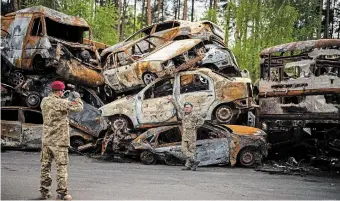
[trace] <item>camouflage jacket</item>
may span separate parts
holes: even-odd
[[[196,141],[196,129],[204,124],[204,120],[202,116],[201,115],[194,112],[189,113],[185,113],[184,110],[184,108],[179,105],[174,99],[171,99],[171,101],[174,105],[178,113],[181,115],[182,119],[182,126],[183,130],[182,141]]]
[[[43,129],[42,144],[44,145],[56,147],[67,147],[70,145],[69,132],[69,122],[68,115],[69,111],[76,112],[80,112],[83,108],[83,101],[79,98],[72,102],[67,99],[63,99],[53,94],[48,95],[50,96],[44,98],[41,103],[41,107],[43,118]]]

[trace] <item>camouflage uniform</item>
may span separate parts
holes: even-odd
[[[193,112],[189,113],[184,112],[184,108],[179,105],[174,99],[171,99],[171,101],[174,105],[177,111],[181,116],[182,118],[182,127],[183,131],[182,138],[182,143],[181,150],[186,159],[185,167],[190,167],[194,164],[192,164],[195,160],[196,142],[196,138],[197,128],[203,125],[204,124],[204,120],[202,116]]]
[[[83,110],[83,103],[80,98],[75,99],[75,101],[70,101],[66,99],[63,99],[53,94],[48,95],[50,96],[44,98],[41,103],[41,108],[44,122],[43,125],[42,148],[41,151],[41,183],[40,192],[43,194],[49,194],[52,181],[50,173],[51,171],[51,163],[54,158],[56,162],[57,174],[57,193],[61,195],[67,195],[68,162],[68,148],[70,145],[68,112],[71,111],[77,112]]]

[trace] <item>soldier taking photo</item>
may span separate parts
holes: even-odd
[[[49,96],[44,98],[41,103],[41,107],[43,118],[43,132],[41,154],[41,168],[40,189],[41,195],[40,199],[47,199],[51,197],[51,193],[50,191],[52,180],[50,172],[51,172],[51,164],[53,159],[55,159],[57,172],[57,200],[70,200],[73,198],[68,193],[67,189],[68,171],[68,164],[69,160],[68,155],[68,149],[70,145],[69,128],[69,123],[68,114],[70,111],[75,112],[80,112],[83,108],[83,103],[78,92],[73,91],[71,100],[63,98],[65,86],[63,82],[59,81],[54,81],[51,85],[52,92]]]
[[[192,104],[188,102],[184,103],[184,109],[170,96],[168,96],[168,100],[170,100],[175,107],[178,113],[181,115],[182,119],[182,131],[183,129],[182,139],[181,150],[186,159],[185,167],[181,169],[184,170],[189,170],[196,171],[196,169],[199,163],[196,159],[195,153],[196,151],[197,128],[203,125],[204,121],[203,117],[199,114],[197,114],[192,111],[193,107],[193,105]]]

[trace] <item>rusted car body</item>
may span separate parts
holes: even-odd
[[[102,51],[101,56],[103,60],[106,60],[107,56],[111,53],[115,52],[121,47],[132,41],[142,38],[149,35],[162,37],[167,40],[197,39],[201,39],[205,44],[209,44],[214,43],[220,46],[225,47],[224,40],[224,32],[215,24],[209,21],[192,22],[188,21],[178,20],[171,20],[173,21],[168,21],[151,25],[140,30],[132,35],[122,42],[121,42]]]
[[[102,51],[107,48],[110,47],[110,46],[104,43],[99,42],[97,41],[89,40],[88,38],[84,38],[83,41],[84,44],[89,45],[94,45],[96,48],[99,54],[101,54]]]
[[[12,148],[39,149],[41,146],[41,139],[43,131],[43,120],[41,112],[33,109],[22,107],[10,106],[12,107],[1,107],[1,146],[4,148],[8,147]],[[70,119],[70,138],[71,146],[76,148],[85,144],[86,143],[94,143],[95,139],[97,139],[100,133],[107,127],[107,123],[98,116],[98,111],[94,110],[86,103],[84,106],[86,112],[80,113],[70,113],[69,117]]]
[[[113,54],[109,55],[108,60],[113,62],[112,65],[106,65],[104,73],[105,83],[111,87],[117,93],[125,92],[140,88],[150,83],[158,77],[162,77],[168,75],[172,75],[181,70],[185,70],[196,66],[197,62],[203,59],[204,55],[204,46],[200,39],[190,39],[178,41],[173,41],[167,42],[163,39],[156,37],[148,37],[148,38],[124,47]],[[149,48],[138,48],[140,43],[144,43],[145,41],[149,41]],[[158,45],[150,45],[156,43],[161,44],[158,49],[155,49]]]
[[[321,146],[327,150],[338,154],[335,150],[340,150],[340,80],[340,39],[321,39],[319,40],[303,41],[290,43],[267,48],[261,52],[261,78],[259,82],[259,104],[261,108],[259,115],[260,120],[259,125],[267,132],[269,141],[274,145],[297,144],[314,149],[312,152],[320,154]]]
[[[205,120],[213,121],[217,123],[229,123],[234,122],[247,124],[247,115],[257,106],[252,99],[252,86],[249,78],[231,78],[218,74],[207,68],[201,68],[191,71],[179,72],[173,77],[160,78],[148,85],[137,94],[119,99],[101,107],[102,116],[111,118],[111,125],[116,129],[122,127],[137,128],[148,128],[157,126],[161,126],[180,123],[181,116],[177,115],[173,104],[168,102],[167,96],[172,95],[181,106],[186,102],[191,102],[194,106],[194,111],[205,116]]]
[[[20,84],[21,78],[24,77],[25,72],[33,71],[37,73],[44,73],[52,68],[60,76],[66,81],[80,84],[91,87],[97,87],[105,82],[101,74],[100,57],[96,47],[92,44],[88,45],[83,43],[84,35],[88,35],[90,41],[92,37],[92,34],[89,25],[84,19],[67,15],[51,9],[41,6],[37,6],[24,9],[8,14],[1,18],[2,28],[2,49],[1,53],[2,59],[2,72],[11,77],[12,84],[16,86]]]
[[[262,159],[267,156],[270,145],[266,143],[266,133],[263,131],[257,128],[235,125],[219,125],[205,124],[197,130],[196,157],[199,162],[200,160],[199,166],[203,166],[219,164],[228,164],[233,166],[238,162],[242,165],[248,167],[261,163]],[[140,159],[145,164],[154,164],[158,160],[163,161],[167,164],[172,165],[185,160],[181,150],[181,144],[182,130],[181,126],[168,126],[164,127],[152,128],[137,137],[131,144],[136,152],[140,153]]]

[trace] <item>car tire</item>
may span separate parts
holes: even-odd
[[[85,145],[85,143],[83,139],[79,137],[73,137],[75,138],[71,138],[71,142],[70,143],[71,147],[75,148],[73,149],[78,149],[78,147]]]
[[[149,72],[147,72],[143,74],[142,78],[145,85],[147,85],[154,81],[156,78],[157,80],[157,75],[153,73]]]
[[[148,151],[143,151],[140,155],[141,162],[146,165],[151,165],[156,163],[156,159],[154,154],[152,152]]]
[[[125,129],[129,128],[129,122],[127,118],[123,116],[115,116],[117,117],[113,117],[111,121],[111,126],[112,130],[127,130]]]
[[[242,166],[247,167],[251,167],[255,164],[256,160],[256,151],[254,151],[254,150],[250,148],[246,148],[242,150],[239,154],[239,161]]]
[[[34,71],[38,74],[42,74],[46,72],[45,63],[45,62],[42,57],[38,55],[39,56],[37,56],[34,58],[32,66]]]
[[[10,75],[11,77],[11,83],[14,87],[24,84],[26,79],[23,73],[19,71],[15,71]]]
[[[231,106],[227,105],[222,105],[218,107],[215,112],[215,117],[218,121],[218,122],[222,123],[226,123],[226,124],[231,122],[233,118],[234,114],[233,109],[232,110]]]
[[[32,108],[36,108],[40,105],[41,99],[41,97],[39,93],[36,92],[32,92],[28,94],[25,98],[25,103],[28,107]]]

